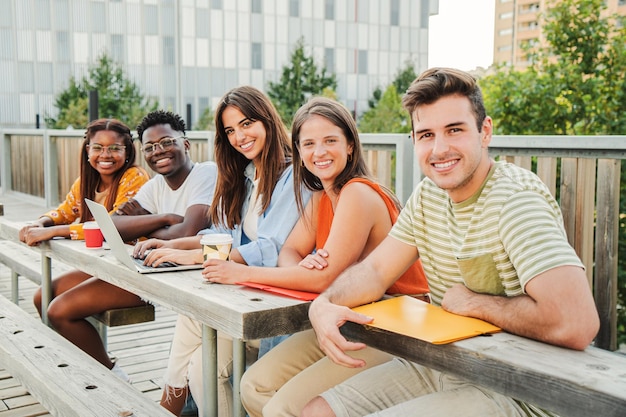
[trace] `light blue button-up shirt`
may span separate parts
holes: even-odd
[[[247,265],[273,267],[277,265],[279,251],[299,218],[294,190],[293,167],[289,165],[279,179],[273,191],[268,208],[259,216],[257,226],[257,240],[252,241],[245,235],[241,224],[236,225],[234,229],[230,230],[219,229],[215,227],[203,230],[198,234],[217,233],[230,233],[233,237],[233,248],[237,248]],[[246,197],[241,211],[243,220],[248,210],[250,202],[255,174],[255,167],[252,162],[245,168],[246,184]],[[303,201],[305,206],[311,196],[311,192],[303,188]]]

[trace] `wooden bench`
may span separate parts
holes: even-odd
[[[11,299],[17,305],[19,301],[19,275],[41,286],[42,281],[42,259],[32,250],[25,245],[6,240],[0,240],[0,263],[4,264],[11,269]],[[155,320],[155,310],[153,305],[148,304],[144,306],[108,310],[89,318],[91,322],[98,331],[106,348],[107,342],[107,327],[112,327],[146,322]],[[52,278],[73,269],[60,262],[51,262]]]
[[[131,385],[125,382],[74,345],[1,295],[0,298],[0,365],[25,386],[28,391],[54,416],[73,417],[104,417],[108,416],[159,417],[173,416],[169,412]]]

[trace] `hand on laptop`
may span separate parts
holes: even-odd
[[[170,262],[179,265],[188,265],[201,264],[203,261],[202,249],[190,250],[184,250],[161,247],[149,251],[145,254],[144,265],[156,267],[166,262]]]
[[[133,250],[133,257],[137,259],[145,259],[149,251],[156,248],[166,247],[166,241],[159,239],[153,238],[138,242],[135,246]]]

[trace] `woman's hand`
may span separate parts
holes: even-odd
[[[41,242],[50,240],[56,236],[55,232],[52,227],[42,227],[39,225],[31,225],[25,227],[21,229],[19,233],[21,241],[31,246],[36,246]]]
[[[133,257],[139,259],[144,259],[148,253],[152,250],[157,248],[166,247],[166,241],[154,238],[153,238],[138,242],[135,246],[133,250]]]
[[[201,262],[203,257],[201,249],[187,250],[169,248],[165,247],[151,250],[147,254],[144,260],[144,265],[155,267],[165,262],[169,262],[181,265],[190,265],[203,263]]]
[[[307,255],[303,260],[298,263],[298,265],[308,269],[315,269],[322,270],[328,266],[328,262],[326,259],[329,255],[325,249],[320,249],[315,252],[317,253]]]
[[[36,228],[43,228],[40,224],[35,222],[27,225],[21,228],[19,232],[19,237],[20,241],[26,243],[27,236],[30,230]]]
[[[204,268],[202,272],[203,277],[208,281],[213,283],[230,284],[235,284],[235,283],[248,280],[246,277],[247,267],[248,266],[231,261],[226,261],[218,259],[208,259],[203,263]]]

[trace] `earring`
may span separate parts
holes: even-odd
[[[352,154],[350,154],[352,153],[348,154],[348,162],[351,162],[352,160]]]
[[[300,164],[303,168],[305,166],[304,163],[303,159],[300,159]]]

